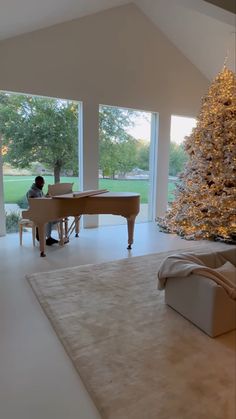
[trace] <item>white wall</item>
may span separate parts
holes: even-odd
[[[84,158],[91,168],[97,167],[98,151],[98,126],[94,110],[101,104],[121,106],[157,112],[160,114],[160,127],[159,144],[157,150],[159,163],[158,168],[159,185],[161,189],[157,193],[157,212],[160,216],[166,205],[167,194],[161,192],[167,187],[168,173],[168,146],[170,135],[170,114],[191,116],[195,116],[200,106],[200,100],[208,85],[208,81],[167,39],[142,13],[135,5],[129,4],[69,22],[0,42],[0,90],[28,93],[83,101],[86,112]],[[90,188],[97,188],[97,178],[92,180],[89,171],[85,168],[84,185],[89,184]]]

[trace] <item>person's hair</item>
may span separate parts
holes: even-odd
[[[42,176],[38,176],[36,177],[35,178],[35,183],[42,182],[44,182],[44,178]]]

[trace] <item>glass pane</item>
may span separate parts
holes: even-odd
[[[173,116],[171,118],[171,140],[170,145],[169,168],[168,196],[168,203],[171,203],[175,197],[174,193],[179,174],[183,171],[185,163],[187,160],[187,155],[184,149],[184,140],[186,136],[190,135],[191,131],[196,125],[196,119],[187,117]]]
[[[141,207],[136,222],[143,222],[148,221],[148,204],[149,182],[149,160],[151,129],[151,113],[137,110],[101,105],[99,109],[99,188],[117,192],[136,192],[141,194]],[[116,224],[122,224],[127,221],[122,217],[103,215],[99,215],[99,221],[100,225]]]
[[[25,195],[34,182],[35,177],[39,175],[44,177],[45,181],[43,192],[47,193],[48,185],[60,182],[74,182],[74,190],[78,190],[78,121],[79,103],[73,101],[18,94],[2,93],[0,95],[0,115],[1,129],[3,136],[3,161],[4,201],[5,205],[7,233],[18,232],[18,220],[21,216],[21,211],[29,206]]]

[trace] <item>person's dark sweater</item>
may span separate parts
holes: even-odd
[[[33,183],[31,187],[27,193],[27,195],[26,193],[27,199],[32,198],[36,198],[43,197],[44,195],[43,191],[37,187],[35,183]]]

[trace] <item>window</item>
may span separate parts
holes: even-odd
[[[149,112],[103,105],[99,107],[99,188],[117,192],[136,192],[141,194],[141,207],[136,222],[142,222],[149,221],[151,217],[150,205],[152,205],[150,195],[152,188],[150,172],[151,131],[153,114]],[[104,215],[100,215],[99,218],[100,225],[127,223],[123,217],[116,217]]]
[[[21,209],[27,208],[26,193],[33,183],[35,176],[42,175],[45,179],[44,193],[47,193],[47,185],[59,182],[74,182],[74,189],[78,191],[78,127],[79,103],[74,101],[2,92],[0,96],[0,114],[3,145],[4,203],[6,216],[7,232],[13,232],[18,230],[18,219],[21,214]]]
[[[176,182],[178,182],[178,178],[179,174],[183,171],[185,163],[187,160],[187,155],[184,149],[184,141],[185,137],[191,134],[192,130],[196,125],[196,119],[187,117],[173,116],[171,118],[171,140],[170,144],[169,167],[169,171],[168,194],[168,202],[171,203],[174,199],[174,193]]]

